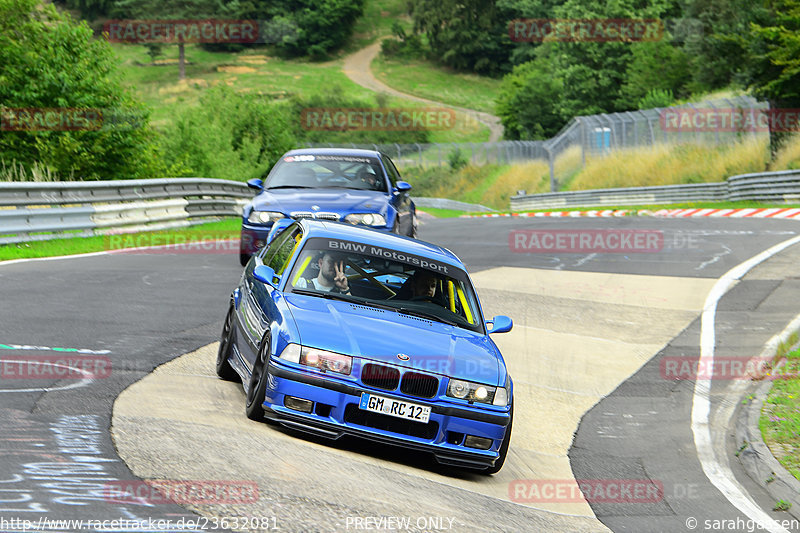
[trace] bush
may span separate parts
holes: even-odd
[[[237,93],[224,85],[210,90],[203,95],[198,105],[183,109],[163,135],[164,156],[170,164],[181,170],[179,175],[229,179],[245,181],[252,178],[264,177],[282,154],[296,145],[296,139],[290,128],[290,108],[286,103],[270,101],[267,97],[244,93]]]
[[[0,0],[0,108],[15,109],[60,109],[63,117],[67,116],[69,108],[103,112],[102,127],[67,131],[29,131],[8,131],[0,135],[0,160],[14,161],[29,173],[35,164],[61,176],[71,176],[75,179],[116,179],[156,177],[167,171],[161,161],[145,108],[133,99],[120,83],[116,68],[116,60],[109,44],[93,38],[92,32],[85,22],[77,23],[68,15],[57,12],[53,6],[34,0]],[[122,123],[114,124],[109,116],[121,117]]]

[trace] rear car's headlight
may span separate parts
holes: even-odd
[[[501,388],[455,379],[451,379],[448,384],[447,393],[448,396],[473,402],[477,402],[503,406],[507,405],[507,392],[505,388]]]
[[[251,223],[264,224],[273,222],[285,217],[282,213],[278,212],[268,211],[261,211],[253,210],[249,215],[247,220]]]
[[[386,219],[382,215],[374,213],[356,213],[347,215],[344,219],[347,222],[353,224],[361,224],[371,226],[386,226]]]
[[[312,367],[324,372],[330,371],[346,375],[350,375],[352,367],[352,357],[345,355],[309,347],[302,347],[299,362],[304,365]]]

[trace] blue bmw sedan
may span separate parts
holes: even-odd
[[[508,452],[513,418],[513,386],[502,355],[489,335],[511,330],[512,320],[502,315],[485,322],[478,299],[463,263],[451,252],[433,244],[364,227],[336,222],[302,220],[289,222],[281,232],[277,226],[268,243],[248,263],[232,295],[219,346],[215,372],[222,378],[242,382],[246,397],[246,415],[253,420],[271,420],[284,426],[334,439],[347,434],[433,453],[439,463],[494,473],[500,470]]]
[[[381,152],[365,150],[328,148],[293,150],[283,155],[264,180],[252,179],[247,184],[259,193],[244,209],[239,262],[244,266],[251,255],[263,245],[274,221],[284,218],[299,219],[306,218],[339,221],[381,229],[385,231],[415,237],[417,226],[415,207],[409,196],[411,185],[401,179],[400,175],[390,158]]]

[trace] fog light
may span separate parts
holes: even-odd
[[[468,447],[485,450],[489,449],[491,447],[493,440],[488,438],[481,437],[469,435],[467,435],[464,444],[467,448]]]
[[[309,400],[288,396],[284,396],[284,405],[288,408],[298,411],[309,413],[313,410],[313,402]]]

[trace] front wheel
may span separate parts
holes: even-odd
[[[246,253],[240,252],[239,257],[240,263],[242,267],[246,266],[249,261],[250,257],[250,255]]]
[[[510,418],[506,433],[499,449],[499,456],[494,465],[494,466],[482,471],[483,474],[490,475],[499,472],[503,466],[508,452],[510,442],[513,420],[513,403],[510,412]]]
[[[263,421],[265,413],[263,406],[268,380],[267,363],[269,359],[270,345],[270,337],[268,333],[262,341],[257,357],[254,363],[252,372],[247,391],[245,414],[250,420]]]
[[[233,333],[233,327],[234,309],[232,304],[227,314],[220,339],[220,343],[216,363],[216,372],[219,377],[228,381],[238,381],[239,376],[231,366],[229,360],[231,349]]]

